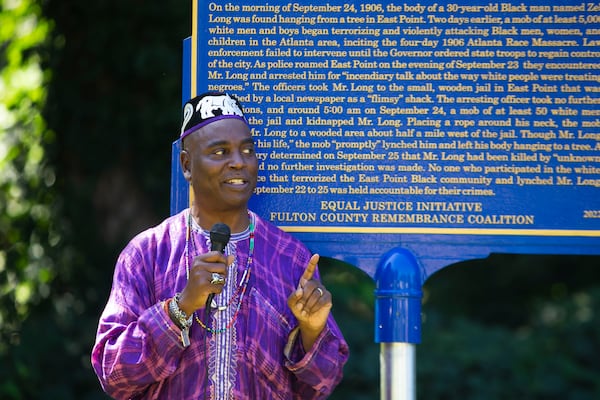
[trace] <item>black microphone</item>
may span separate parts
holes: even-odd
[[[212,226],[210,233],[211,251],[218,251],[224,253],[225,248],[230,239],[231,233],[230,229],[227,224],[221,223],[217,223]],[[209,310],[214,297],[214,293],[210,293],[207,299],[206,305],[206,309]]]

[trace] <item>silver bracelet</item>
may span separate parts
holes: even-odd
[[[179,307],[179,303],[180,293],[177,293],[169,303],[169,314],[174,323],[175,323],[180,327],[181,331],[181,341],[184,348],[190,347],[189,330],[192,324],[192,315],[188,318],[186,314]]]
[[[172,317],[177,325],[182,329],[189,329],[193,321],[192,316],[188,317],[185,312],[182,311],[179,306],[180,293],[176,293],[172,300],[169,303],[169,312]]]

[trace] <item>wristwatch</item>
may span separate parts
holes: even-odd
[[[181,335],[182,343],[184,347],[188,347],[190,345],[189,334],[189,328],[191,327],[193,320],[192,316],[188,317],[179,307],[180,293],[176,293],[172,300],[169,303],[169,315],[175,324],[177,324],[181,329]]]

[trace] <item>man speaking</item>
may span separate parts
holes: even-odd
[[[320,281],[317,266],[319,255],[312,255],[302,243],[250,211],[247,204],[257,184],[258,164],[251,132],[238,101],[226,93],[207,93],[186,102],[183,112],[181,164],[185,179],[190,182],[194,197],[191,207],[136,236],[121,253],[116,264],[110,296],[99,322],[96,341],[92,353],[92,364],[104,390],[116,399],[318,399],[328,397],[342,378],[343,367],[348,357],[348,347],[331,313],[331,294]]]

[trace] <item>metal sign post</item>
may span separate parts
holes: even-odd
[[[411,343],[381,343],[380,354],[380,367],[381,375],[380,382],[381,400],[416,400],[416,345]]]

